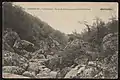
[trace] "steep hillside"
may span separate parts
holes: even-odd
[[[23,10],[20,6],[12,5],[12,3],[6,2],[8,3],[4,3],[2,8],[3,10],[3,29],[2,34],[3,32],[2,39],[2,67],[3,77],[10,77],[33,78],[105,78],[114,79],[118,78],[118,29],[118,22],[119,21],[114,18],[110,21],[108,23],[104,23],[103,21],[99,19],[87,30],[80,34],[76,32],[71,33],[66,36],[66,34],[54,29],[45,22],[36,17],[31,15]]]
[[[27,40],[31,42],[36,44],[37,42],[38,44],[38,40],[43,40],[41,39],[49,38],[47,37],[51,34],[52,35],[52,32],[56,32],[55,31],[53,28],[43,21],[42,21],[36,17],[33,16],[27,13],[23,10],[22,9],[21,7],[16,6],[12,6],[12,4],[10,3],[6,3],[4,4],[3,5],[3,19],[4,29],[9,28],[13,29],[16,33],[17,32],[21,39]],[[64,33],[63,35],[60,31],[59,33],[60,35],[62,34],[64,38]],[[52,36],[54,37],[59,37],[58,35],[56,36]]]

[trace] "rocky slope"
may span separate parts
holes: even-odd
[[[58,37],[60,38],[64,37],[65,35],[62,33],[55,30],[46,23],[35,17],[29,14],[24,11],[19,7],[18,6],[14,6],[10,3],[4,3],[3,6],[3,11],[4,15],[3,22],[4,23],[2,41],[2,57],[3,73],[10,73],[19,75],[23,75],[29,77],[42,77],[46,75],[48,77],[52,77],[52,76],[49,75],[53,75],[54,78],[54,76],[56,73],[53,72],[45,66],[45,62],[49,59],[52,58],[56,51],[61,49],[62,48],[61,45],[63,46],[66,44],[59,43],[58,39],[56,38]],[[58,32],[59,33],[58,36],[53,36]],[[62,37],[59,37],[59,35],[61,36]],[[49,73],[49,74],[46,73],[50,72]],[[16,17],[17,15],[17,19]],[[13,20],[10,20],[11,19]],[[15,21],[17,22],[14,22]],[[61,35],[62,34],[62,36]]]
[[[118,77],[117,75],[118,73],[118,37],[118,33],[113,33],[107,34],[102,38],[101,47],[101,52],[100,52],[93,47],[91,43],[80,38],[74,39],[70,41],[68,41],[68,37],[63,33],[59,31],[55,30],[46,23],[35,17],[27,13],[17,6],[12,6],[12,4],[10,3],[4,3],[3,6],[4,17],[3,21],[4,25],[3,27],[2,44],[2,63],[3,77],[6,78],[58,78],[110,78],[114,79]]]

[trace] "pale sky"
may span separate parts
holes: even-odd
[[[47,23],[52,27],[55,29],[60,30],[62,32],[66,33],[70,33],[76,29],[76,31],[80,33],[82,30],[86,28],[83,24],[78,23],[78,21],[82,21],[84,20],[88,22],[90,24],[92,24],[93,20],[96,16],[100,18],[104,21],[107,21],[109,17],[110,18],[112,14],[115,14],[118,18],[118,3],[116,2],[103,2],[105,3],[99,2],[88,2],[90,3],[86,2],[76,2],[78,3],[74,2],[15,2],[16,5],[20,5],[21,7],[25,8],[25,11],[35,16],[36,16]],[[100,10],[100,8],[110,8],[113,10]],[[53,10],[46,10],[42,8],[48,8]],[[65,10],[57,10],[59,9],[62,8],[67,9]],[[88,10],[82,10],[83,8],[86,9],[90,9]],[[74,10],[69,10],[72,9]]]

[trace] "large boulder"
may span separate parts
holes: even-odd
[[[53,58],[52,58],[45,62],[46,67],[51,68],[49,69],[54,70],[59,67],[60,63],[60,58],[56,57],[55,57]]]
[[[12,66],[12,65],[14,61],[12,59],[12,55],[16,54],[5,50],[2,50],[2,66]]]
[[[104,69],[103,73],[105,78],[115,79],[118,78],[118,53],[114,53],[115,54],[110,57],[110,58],[107,58],[108,60],[105,62],[106,67]],[[106,59],[106,58],[105,58]]]
[[[78,72],[78,75],[76,75],[80,78],[92,78],[98,73],[98,69],[97,71],[96,67],[90,66],[87,67],[86,66],[82,72]]]
[[[14,52],[14,50],[7,42],[6,43],[4,39],[2,39],[2,50],[6,50],[12,52]]]
[[[76,76],[78,71],[78,67],[81,65],[77,65],[76,67],[71,69],[65,76],[64,78],[72,78]]]
[[[3,38],[8,45],[10,45],[10,47],[14,47],[13,46],[16,40],[20,40],[20,38],[18,34],[14,31],[11,29],[9,28],[4,31],[5,33],[3,37]]]
[[[15,49],[19,49],[28,51],[29,52],[34,52],[35,51],[34,46],[34,44],[28,41],[24,40],[16,40],[13,46]]]
[[[18,52],[18,54],[23,56],[27,58],[28,59],[32,58],[33,53],[32,55],[32,53],[36,50],[34,48],[34,44],[28,41],[24,40],[16,40],[13,46],[14,49],[17,54]]]
[[[57,72],[56,71],[52,71],[51,70],[50,75],[52,78],[56,78],[57,74]]]
[[[65,76],[71,69],[70,67],[66,67],[64,68],[57,73],[56,77],[59,78],[64,78]]]
[[[96,67],[83,65],[77,65],[76,67],[71,69],[65,76],[64,78],[92,78],[98,73],[98,69]]]
[[[74,61],[76,64],[81,65],[85,65],[88,61],[89,60],[88,56],[84,54],[85,55],[81,55],[77,57]]]
[[[105,51],[109,51],[107,50],[112,51],[110,50],[114,51],[117,51],[118,49],[118,33],[113,33],[115,34],[109,33],[111,34],[108,34],[104,37],[102,42],[103,46],[103,50]]]
[[[39,73],[39,68],[40,64],[37,62],[29,62],[29,67],[28,65],[27,71],[32,72],[36,73],[35,74]]]
[[[17,66],[5,66],[2,68],[3,70],[2,69],[3,73],[8,73],[17,74],[21,75],[24,71],[25,70]]]
[[[73,41],[68,43],[68,45],[64,48],[67,49],[80,49],[81,51],[85,51],[90,49],[91,48],[89,43],[84,41],[80,39],[77,39],[73,40]]]
[[[95,61],[96,60],[100,57],[100,53],[97,51],[90,51],[86,50],[86,54],[87,54],[90,61]]]
[[[49,73],[51,70],[50,69],[45,67],[46,66],[41,66],[39,67],[40,71],[39,73],[44,72]]]
[[[13,78],[11,79],[16,78],[31,78],[29,77],[24,76],[20,75],[19,75],[8,73],[3,73],[2,76],[4,78]]]
[[[89,61],[88,64],[90,66],[97,66],[97,65],[96,61]]]
[[[47,73],[40,73],[35,76],[38,78],[51,78],[51,76]]]
[[[40,66],[40,72],[35,76],[38,78],[51,78],[50,73],[51,70],[47,68],[44,66]]]
[[[27,77],[34,78],[35,78],[35,73],[27,71],[25,71],[22,75]]]
[[[47,59],[51,59],[55,57],[51,55],[47,55]]]
[[[35,75],[39,73],[41,72],[39,71],[48,71],[49,73],[50,69],[47,68],[44,63],[45,60],[39,59],[32,59],[31,61],[30,59],[29,65],[27,69],[27,71],[32,72],[36,73],[35,74]]]
[[[2,58],[3,64],[2,62],[3,66],[18,66],[24,69],[27,69],[25,68],[29,65],[27,64],[28,60],[27,59],[15,53],[3,50],[2,52],[3,56]]]
[[[39,72],[40,73],[35,76],[38,78],[56,78],[57,72],[53,71],[51,71],[47,68],[43,69],[43,70]]]
[[[97,61],[97,67],[101,68],[98,74],[95,75],[94,78],[99,78],[112,79],[117,79],[118,77],[118,53],[117,52],[112,55],[110,55],[101,60]]]

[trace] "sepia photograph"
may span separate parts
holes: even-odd
[[[49,78],[53,79],[117,79],[118,77],[118,22],[119,24],[118,17],[118,2],[2,2],[2,78],[18,78],[41,79],[45,79]]]

